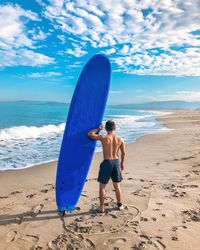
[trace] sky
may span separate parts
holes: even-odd
[[[134,103],[169,100],[200,101],[200,0],[179,0],[97,0],[76,0],[72,1],[62,0],[5,0],[0,0],[0,101],[15,100],[41,100],[48,101],[69,102],[71,98],[79,75],[84,65],[94,54],[101,53],[107,55],[111,62],[112,68],[111,88],[109,96],[109,104]]]

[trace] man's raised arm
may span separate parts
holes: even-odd
[[[104,137],[103,136],[98,134],[103,128],[103,127],[101,124],[99,127],[88,132],[87,135],[92,139],[96,140],[100,140]]]

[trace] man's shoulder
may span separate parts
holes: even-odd
[[[117,140],[121,143],[125,142],[124,141],[123,138],[117,135],[116,134]]]
[[[106,137],[106,135],[103,135],[101,134],[99,135],[101,139],[105,139]]]

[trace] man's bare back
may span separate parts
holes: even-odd
[[[121,138],[114,134],[108,134],[104,136],[102,136],[101,141],[103,149],[103,153],[104,159],[118,159],[119,157],[118,155],[120,147],[123,142]]]

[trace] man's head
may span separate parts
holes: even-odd
[[[105,128],[107,132],[111,132],[115,130],[116,128],[115,122],[111,120],[108,120],[105,125]]]

